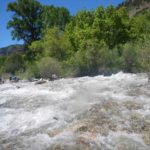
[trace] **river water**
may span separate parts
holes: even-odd
[[[62,79],[45,83],[46,84],[37,85],[33,82],[5,83],[7,84],[0,85],[0,150],[85,150],[150,150],[150,86],[147,82],[147,76],[144,74],[125,74],[121,72],[106,78],[103,76]]]

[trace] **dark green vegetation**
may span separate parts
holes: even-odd
[[[83,9],[74,16],[71,16],[68,10],[62,7],[46,6],[41,5],[37,0],[18,0],[15,2],[8,4],[8,10],[14,12],[13,18],[8,23],[8,27],[12,29],[12,37],[20,40],[20,39],[24,40],[24,53],[15,52],[7,56],[1,56],[0,61],[1,66],[0,70],[2,74],[8,73],[17,74],[24,78],[36,77],[51,78],[52,74],[56,74],[59,76],[78,76],[102,74],[109,74],[113,72],[123,71],[132,73],[135,72],[149,72],[150,70],[150,11],[147,9],[129,18],[128,8],[124,7],[129,5],[129,1],[120,5],[119,7],[108,6],[107,8],[100,6],[95,10],[88,11]],[[137,0],[138,5],[140,8],[141,3]]]
[[[18,0],[17,2],[13,2],[8,4],[8,11],[10,11],[14,12],[14,14],[12,18],[13,19],[8,22],[8,26],[6,27],[10,28],[12,27],[13,29],[11,33],[12,33],[12,37],[19,40],[22,39],[24,40],[25,44],[31,44],[33,41],[38,40],[39,40],[41,36],[40,32],[41,33],[42,24],[40,20],[40,19],[42,12],[42,7],[39,2],[38,2],[34,0]]]

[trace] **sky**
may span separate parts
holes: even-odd
[[[40,3],[46,5],[62,6],[67,8],[73,15],[77,13],[76,12],[82,9],[89,9],[87,10],[95,9],[99,6],[101,5],[105,7],[111,4],[115,6],[116,6],[124,0],[39,0]],[[22,41],[12,40],[10,29],[8,31],[7,27],[7,23],[11,18],[12,14],[9,12],[7,12],[7,4],[10,2],[16,1],[14,0],[0,0],[0,47],[3,47],[14,44],[20,44],[24,43]]]

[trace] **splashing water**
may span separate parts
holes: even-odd
[[[150,150],[150,87],[147,83],[147,77],[143,74],[129,74],[119,73],[108,77],[101,76],[91,77],[87,77],[71,79],[63,79],[52,82],[47,82],[46,84],[36,85],[34,83],[24,82],[0,85],[0,150],[67,150],[74,149],[85,150],[83,149],[92,150]]]

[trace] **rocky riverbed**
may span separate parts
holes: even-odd
[[[33,82],[27,82],[9,83],[0,85],[0,150],[150,150],[150,86],[147,81],[147,76],[144,74],[129,74],[119,73],[108,77],[100,76],[69,79],[63,79],[38,85]]]

